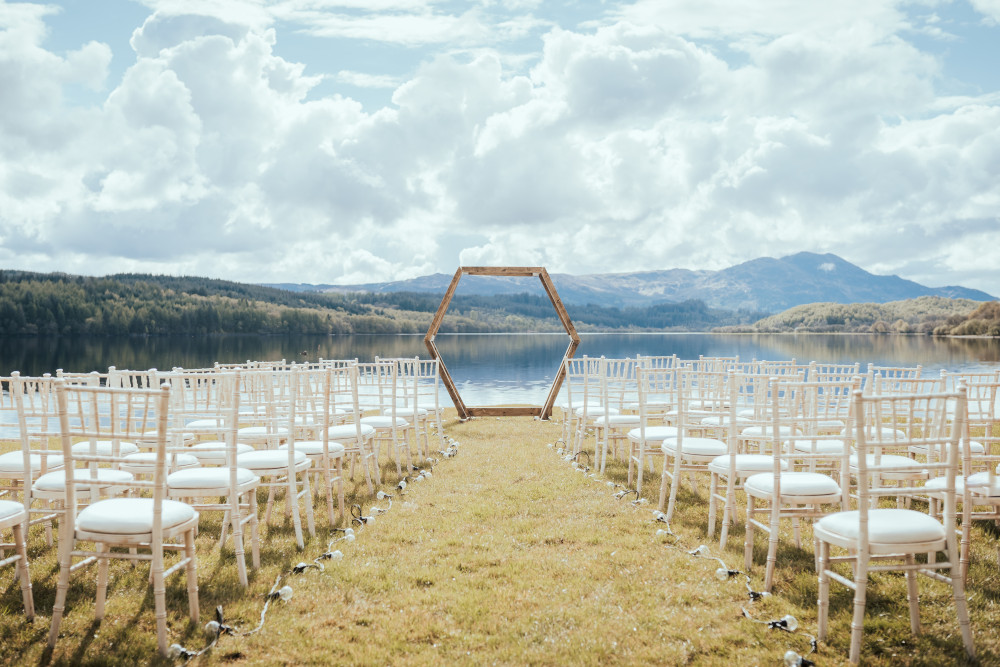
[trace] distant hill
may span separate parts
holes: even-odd
[[[783,332],[805,332],[913,333],[947,335],[961,323],[985,317],[984,313],[996,313],[997,302],[982,303],[972,300],[930,296],[922,296],[917,298],[883,303],[855,303],[851,304],[819,303],[800,305],[757,321],[751,326],[723,327],[724,331],[741,331],[766,333]],[[990,333],[990,324],[973,331],[959,331],[956,333]]]
[[[660,302],[701,301],[712,308],[776,313],[798,305],[821,302],[838,303],[884,303],[926,296],[966,299],[979,302],[996,300],[994,296],[981,291],[957,286],[929,287],[899,277],[873,274],[835,255],[804,252],[780,258],[758,258],[719,271],[676,269],[641,272],[585,275],[553,274],[552,278],[562,300],[568,304],[592,304],[602,306],[645,306]],[[297,291],[392,293],[405,292],[443,294],[452,279],[452,275],[434,274],[403,281],[349,285],[321,285],[283,284],[271,286]],[[539,280],[528,278],[508,278],[464,276],[457,294],[496,295],[523,293],[544,295]]]

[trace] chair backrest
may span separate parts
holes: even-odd
[[[637,379],[638,410],[640,417],[641,440],[645,440],[645,431],[651,421],[660,423],[668,412],[676,410],[678,389],[678,375],[681,371],[676,368],[650,368],[637,366]]]
[[[605,359],[603,371],[601,378],[601,403],[605,408],[605,416],[610,415],[609,410],[614,409],[621,412],[637,409],[638,404],[638,392],[637,375],[638,363],[636,359]]]
[[[637,365],[643,368],[657,369],[669,369],[676,368],[679,360],[676,354],[670,355],[646,355],[636,354],[636,361]]]
[[[396,418],[397,398],[398,387],[397,382],[398,372],[397,363],[390,361],[375,361],[377,362],[360,363],[355,366],[357,370],[357,382],[359,405],[362,412],[372,411],[392,417],[394,423]]]
[[[838,381],[849,380],[855,376],[862,375],[860,367],[860,362],[850,363],[828,363],[813,361],[809,364],[808,374],[805,379],[809,381],[814,381],[831,380]]]
[[[133,489],[150,489],[154,504],[153,538],[159,539],[162,502],[166,495],[166,462],[170,396],[169,385],[165,384],[158,389],[130,389],[71,385],[58,377],[53,383],[57,400],[60,438],[66,473],[65,496],[65,521],[69,521],[71,531],[81,495],[96,501],[96,489],[100,486],[123,486]],[[121,451],[120,443],[134,440],[153,430],[157,433],[154,449],[153,479],[149,481],[130,479],[98,478],[98,468],[105,465],[118,467],[127,462]],[[79,442],[89,443],[89,447],[74,452],[73,445]],[[110,448],[101,444],[110,443]]]
[[[605,362],[604,357],[589,357],[585,355],[578,358],[570,358],[564,359],[565,371],[565,379],[563,385],[566,395],[566,402],[571,414],[582,411],[582,417],[592,417],[603,413],[603,406],[600,405]]]
[[[997,473],[997,468],[1000,463],[1000,380],[992,382],[971,383],[966,386],[967,391],[968,417],[965,438],[967,442],[979,442],[983,447],[983,453],[972,457],[971,452],[962,452],[970,457],[969,464],[977,470],[986,469],[988,487],[993,490],[1000,489]],[[972,470],[965,470],[967,475]]]
[[[58,436],[58,416],[57,404],[52,377],[47,374],[41,377],[22,376],[16,371],[11,374],[9,387],[17,421],[25,475],[25,483],[30,485],[31,478],[46,473],[48,469],[48,457],[60,454],[50,448],[51,439]],[[36,461],[37,465],[33,464],[32,459]]]
[[[888,473],[900,470],[883,460],[883,453],[895,453],[901,448],[920,446],[934,453],[922,465],[932,477],[940,477],[943,481],[940,492],[944,499],[943,526],[953,526],[955,519],[955,478],[961,453],[960,444],[964,432],[967,412],[967,391],[962,385],[957,391],[915,394],[875,395],[855,391],[853,397],[855,420],[856,470],[858,505],[861,523],[860,550],[868,551],[867,523],[869,507],[875,507],[879,497],[926,496],[927,489],[919,482],[894,479],[892,485],[883,485],[882,481]],[[905,433],[896,429],[866,428],[866,424],[894,424],[901,423],[921,423],[921,428],[910,429]],[[968,489],[964,486],[965,505],[968,505]]]
[[[240,403],[241,369],[229,371],[215,371],[210,374],[177,372],[165,373],[163,379],[171,386],[171,407],[170,430],[168,434],[168,450],[172,452],[182,452],[188,443],[196,444],[198,440],[221,443],[216,447],[202,446],[201,454],[216,452],[224,455],[224,464],[232,469],[231,485],[235,487],[236,446],[240,415]]]
[[[143,371],[118,369],[114,366],[110,366],[108,370],[107,381],[108,386],[124,388],[136,388],[153,389],[159,386],[158,372],[155,368]]]
[[[995,383],[1000,382],[1000,368],[989,371],[969,371],[955,372],[942,370],[940,375],[944,383],[944,390],[949,391],[953,391],[957,389],[959,383],[964,381],[967,386],[972,384]],[[972,409],[970,394],[970,414]]]

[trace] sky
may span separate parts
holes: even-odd
[[[1000,294],[1000,0],[543,0],[67,0],[49,3],[0,1],[0,268],[91,275],[125,272],[200,276],[257,283],[354,283],[399,280],[477,265],[545,266],[550,273],[593,274],[672,269],[721,269],[757,257],[831,252],[876,274],[895,274],[931,286],[960,285]]]

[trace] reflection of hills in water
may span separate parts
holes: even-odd
[[[356,358],[369,362],[375,357],[429,357],[421,335],[299,336],[245,336],[230,336],[121,338],[0,338],[0,374],[7,375],[15,369],[26,375],[40,375],[61,368],[70,372],[105,371],[110,366],[135,369],[184,367],[193,368],[208,367],[217,361],[225,363],[258,360],[314,361],[321,357],[332,359]],[[923,365],[926,373],[994,368],[1000,365],[1000,340],[936,338],[927,336],[794,334],[584,334],[576,356],[628,357],[677,354],[681,359],[696,359],[700,356],[738,356],[745,360],[756,359],[809,361],[874,363],[889,366]],[[496,405],[508,403],[541,403],[570,341],[565,334],[441,335],[435,341],[467,405]]]

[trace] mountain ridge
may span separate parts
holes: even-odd
[[[802,252],[778,258],[761,257],[719,270],[670,269],[638,272],[575,275],[559,273],[550,274],[562,300],[568,304],[592,304],[606,306],[641,306],[666,301],[702,300],[710,307],[734,310],[752,310],[776,313],[795,306],[819,302],[842,303],[880,303],[929,296],[991,301],[998,298],[985,292],[960,286],[929,287],[894,275],[888,276],[873,274],[835,255]],[[349,285],[312,285],[283,283],[267,285],[294,291],[347,292],[393,292],[444,293],[452,279],[451,275],[437,273],[407,280]],[[540,282],[530,278],[463,276],[458,293],[488,295],[521,293],[544,294]]]

